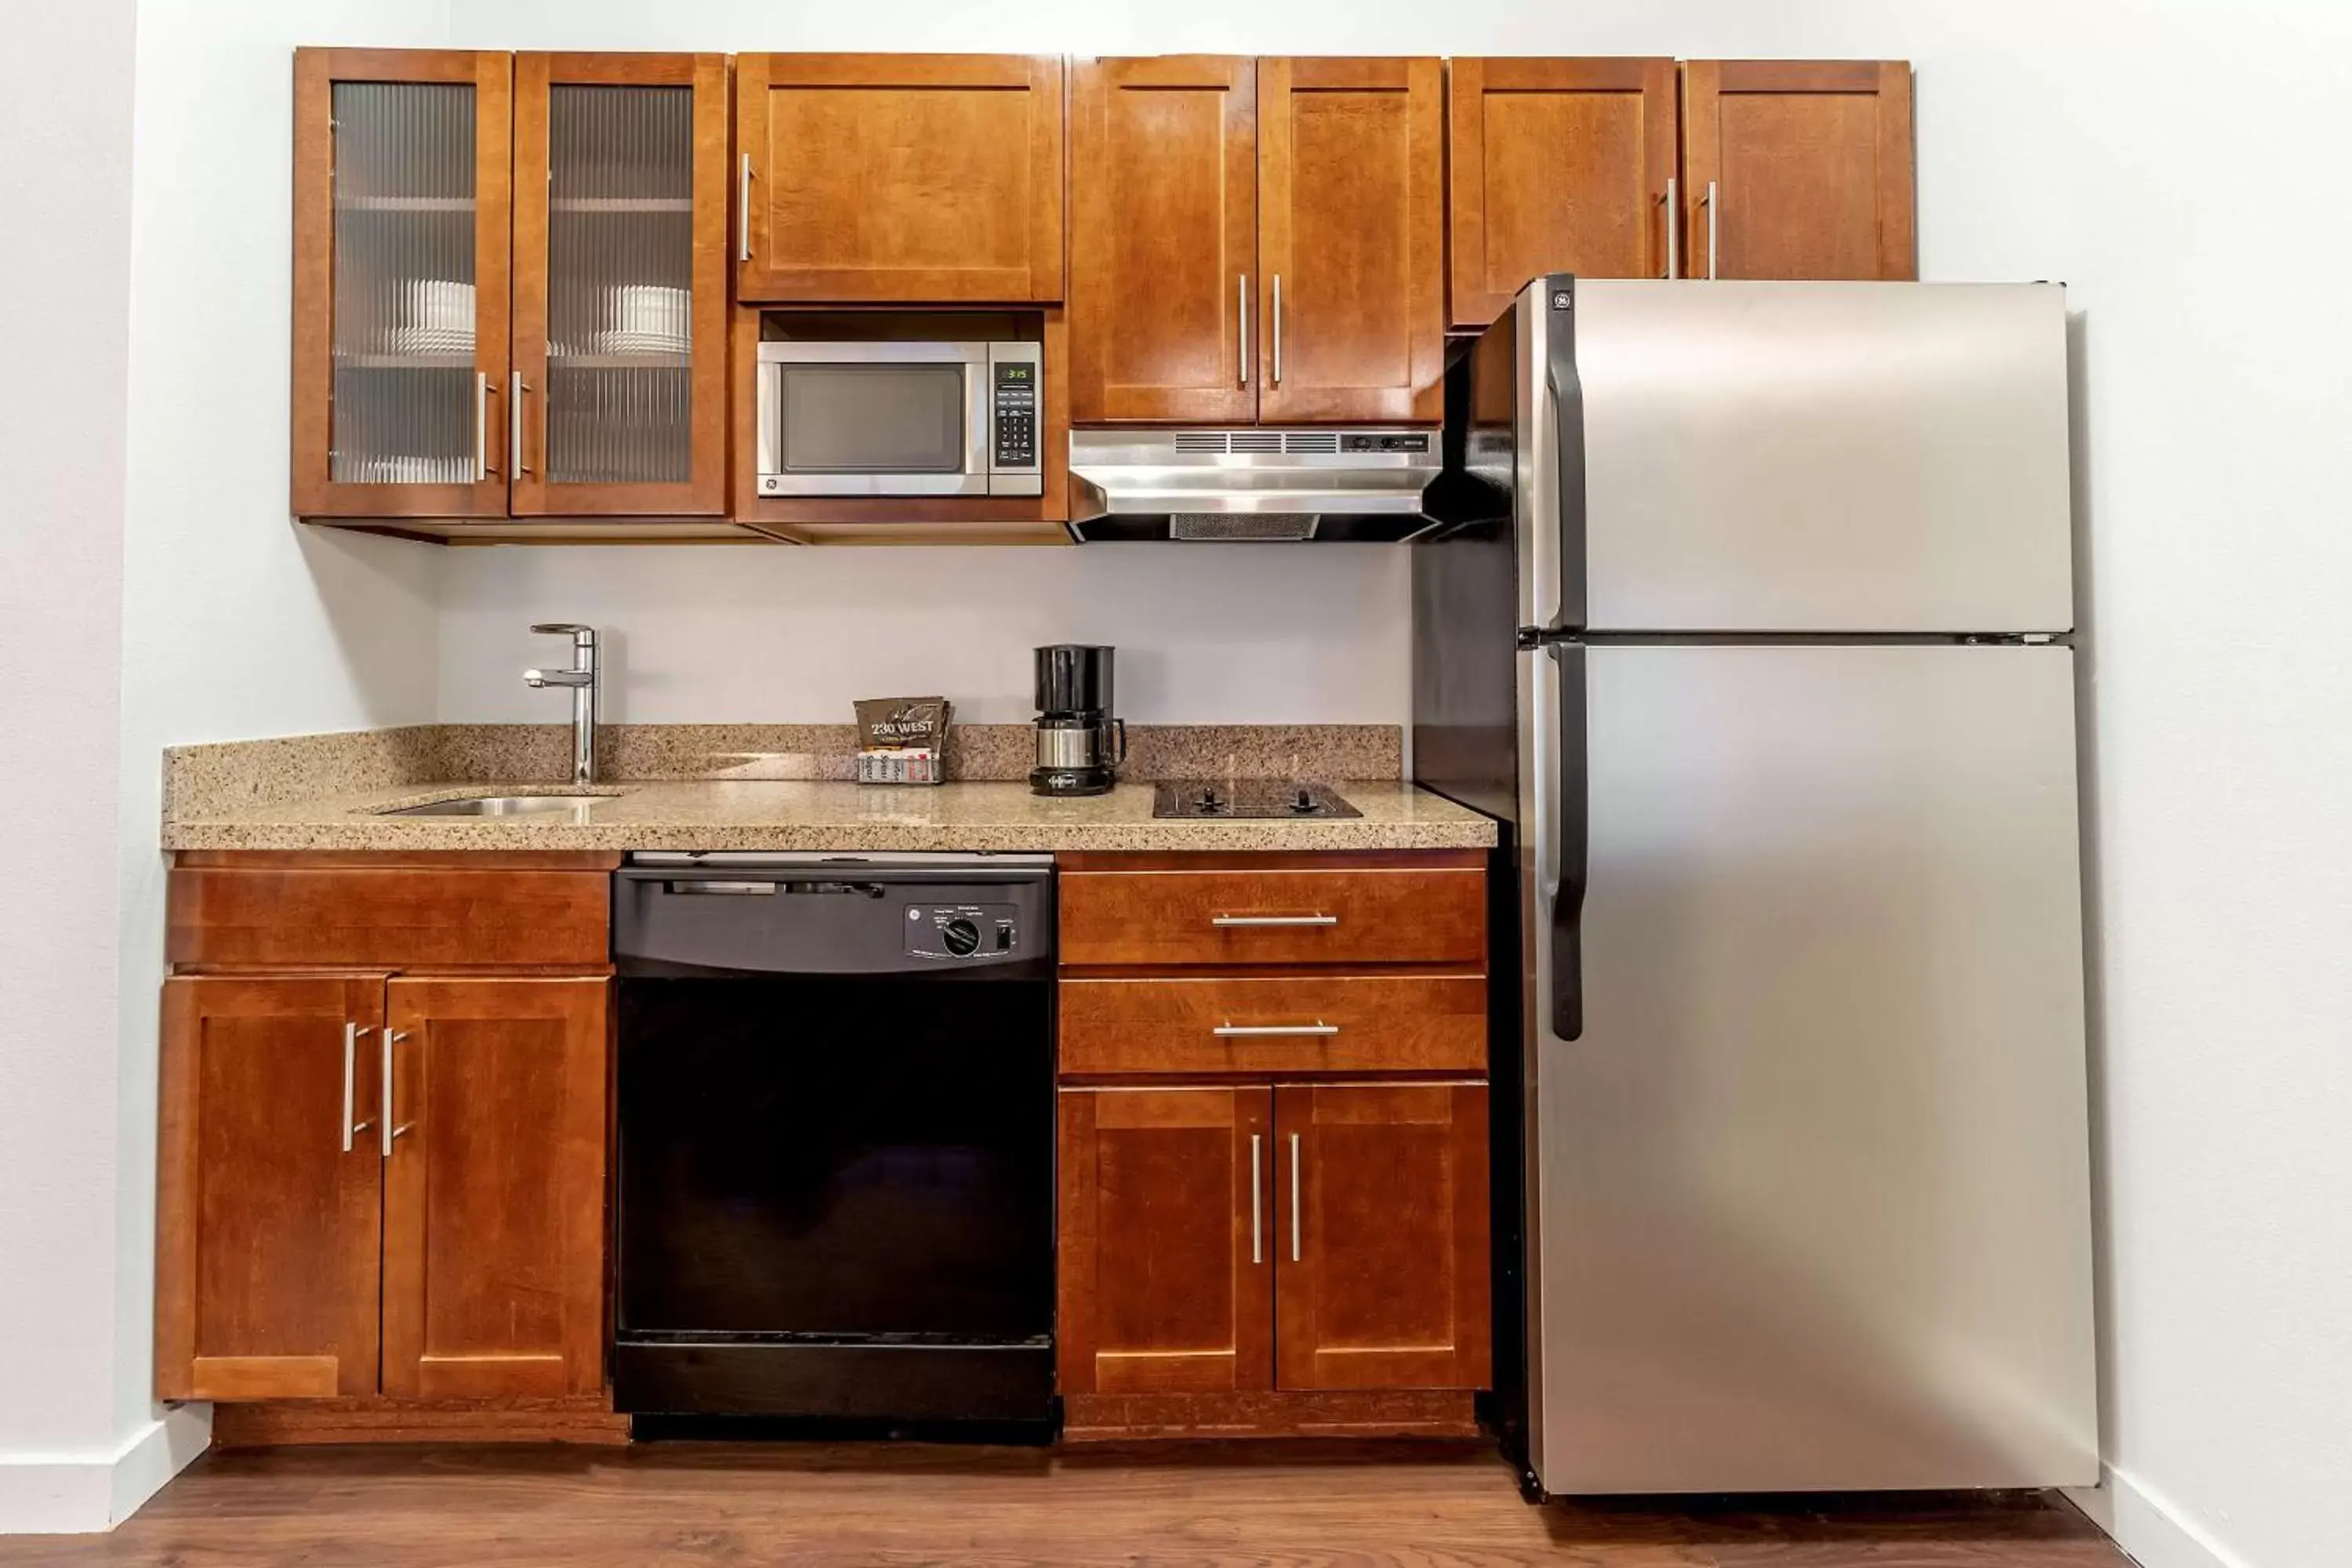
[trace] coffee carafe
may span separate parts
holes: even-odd
[[[1055,796],[1087,796],[1108,793],[1115,784],[1115,768],[1128,755],[1124,721],[1112,716],[1114,647],[1090,645],[1053,645],[1035,648],[1036,765],[1029,777],[1034,794]]]

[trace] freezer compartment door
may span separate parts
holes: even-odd
[[[1578,280],[1575,291],[1575,378],[1581,392],[1585,508],[1582,626],[1599,631],[2060,631],[2073,626],[2066,327],[2063,289],[2056,285]]]
[[[2060,647],[1612,646],[1528,658],[1538,728],[1525,780],[1541,814],[1528,868],[1532,1074],[1536,1468],[1553,1493],[2047,1487],[2097,1479],[2072,652]],[[1559,731],[1562,679],[1581,677],[1584,734]],[[1580,752],[1589,831],[1580,846],[1558,803],[1575,807]],[[1563,1009],[1554,986],[1580,979],[1580,1006]],[[1573,921],[1556,921],[1554,899],[1581,894]],[[1576,940],[1574,965],[1552,962],[1563,929]]]

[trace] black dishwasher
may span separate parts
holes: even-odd
[[[616,1406],[656,1428],[655,1417],[759,1416],[886,1424],[1048,1422],[1053,1418],[1054,907],[1050,856],[636,855],[615,875],[614,931],[619,976]]]

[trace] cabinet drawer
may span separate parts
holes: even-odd
[[[1411,976],[1213,976],[1142,979],[1065,979],[1060,987],[1059,1068],[1064,1074],[1236,1072],[1263,1073],[1412,1071],[1485,1072],[1486,1064],[1486,982],[1478,974]]]
[[[1066,966],[1453,963],[1484,969],[1486,943],[1484,871],[1475,868],[1398,868],[1333,869],[1168,869],[1065,872],[1061,879],[1060,962]]]
[[[500,965],[604,965],[609,958],[609,879],[603,871],[441,868],[183,867],[172,871],[167,957],[174,964],[467,968]]]

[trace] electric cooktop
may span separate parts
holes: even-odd
[[[1153,816],[1192,818],[1355,818],[1362,814],[1328,784],[1272,780],[1162,781],[1155,785]]]

